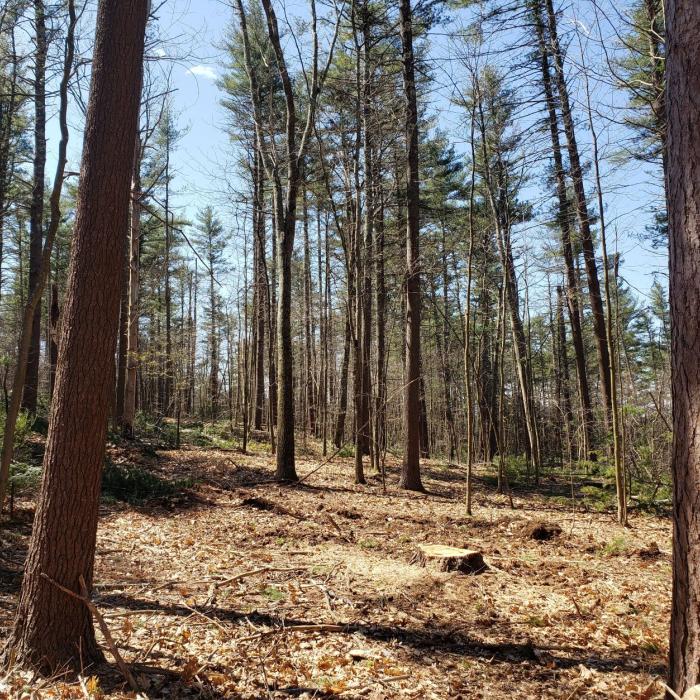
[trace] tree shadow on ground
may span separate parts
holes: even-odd
[[[365,623],[349,623],[343,626],[343,633],[350,635],[358,634],[371,641],[399,643],[411,654],[420,659],[426,651],[439,652],[492,662],[512,664],[553,665],[560,669],[572,668],[582,665],[600,672],[613,672],[621,670],[641,673],[662,674],[666,671],[662,664],[650,664],[642,659],[622,656],[612,656],[607,652],[596,652],[592,649],[574,646],[559,646],[555,647],[535,646],[530,642],[496,643],[477,640],[461,631],[450,630],[438,625],[429,628]],[[143,610],[145,614],[158,610],[175,617],[188,617],[195,613],[214,618],[220,622],[244,625],[246,630],[250,632],[250,624],[272,628],[278,633],[284,633],[284,627],[316,624],[313,620],[287,618],[259,611],[247,613],[223,607],[187,606],[158,601],[144,600],[124,594],[113,594],[99,597],[100,604],[122,608],[135,612]]]

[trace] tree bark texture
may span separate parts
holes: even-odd
[[[667,181],[670,246],[670,296],[672,320],[672,353],[673,438],[672,459],[674,482],[674,505],[673,586],[670,644],[670,687],[680,695],[700,681],[700,433],[700,336],[698,332],[698,315],[700,307],[700,104],[697,99],[700,94],[700,42],[700,5],[694,0],[669,0],[666,11],[668,39],[667,78],[668,168]]]
[[[406,135],[407,153],[406,164],[407,186],[407,219],[406,242],[407,263],[406,284],[406,315],[405,344],[406,370],[404,399],[405,403],[404,418],[405,447],[400,482],[402,489],[423,490],[420,472],[420,409],[421,387],[420,377],[421,367],[420,332],[421,320],[421,293],[419,243],[420,221],[419,198],[418,137],[418,117],[415,78],[415,60],[413,48],[412,14],[410,0],[400,0],[400,21],[402,48],[404,89],[406,96]]]
[[[124,256],[123,223],[127,214],[131,171],[138,114],[148,0],[102,0],[98,6],[91,89],[87,113],[74,237],[59,351],[58,367],[44,462],[44,472],[24,574],[16,621],[8,643],[11,655],[18,661],[50,673],[65,665],[77,668],[100,657],[88,608],[59,590],[46,577],[78,593],[80,576],[84,577],[89,590],[92,584],[101,474],[103,461],[119,313],[121,266],[113,264]]]

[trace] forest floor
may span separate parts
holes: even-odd
[[[425,495],[397,491],[398,464],[388,464],[386,492],[379,476],[370,474],[367,486],[354,486],[352,459],[338,457],[295,486],[273,483],[273,461],[262,444],[252,443],[250,453],[185,445],[179,451],[114,445],[108,450],[111,463],[135,465],[179,487],[167,495],[134,506],[113,500],[103,502],[99,529],[94,598],[126,662],[133,663],[142,698],[561,698],[661,698],[670,603],[670,520],[634,512],[629,529],[617,526],[611,513],[591,512],[561,497],[572,489],[564,480],[545,479],[538,489],[513,489],[514,510],[484,474],[477,478],[473,518],[464,513],[464,468],[435,461],[424,462]],[[0,698],[135,698],[115,666],[85,670],[81,683],[58,678],[43,682],[17,670],[0,682]],[[4,637],[12,621],[31,524],[32,502],[19,500],[13,521],[0,528],[0,635]],[[481,574],[442,573],[411,563],[418,543],[442,544],[480,550],[489,568]],[[558,524],[562,533],[544,542],[530,538],[523,525],[534,520]],[[314,450],[299,449],[298,472],[303,477],[324,461]]]

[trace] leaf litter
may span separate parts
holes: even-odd
[[[274,465],[269,454],[235,454],[235,463],[226,451],[191,447],[144,456],[137,448],[110,447],[113,460],[138,462],[164,479],[195,484],[183,493],[140,505],[103,503],[100,523],[93,597],[140,688],[139,695],[129,689],[115,667],[85,669],[78,680],[65,677],[40,680],[17,668],[0,681],[1,698],[348,698],[662,698],[670,607],[670,522],[664,518],[636,513],[630,528],[619,528],[611,514],[583,512],[529,493],[513,493],[515,510],[507,499],[480,483],[473,518],[465,517],[463,469],[435,461],[425,463],[426,494],[402,493],[395,488],[399,465],[389,463],[386,493],[378,476],[371,475],[366,486],[353,485],[353,461],[339,457],[298,486],[273,483]],[[1,531],[0,626],[6,631],[12,623],[23,551],[30,535],[31,502],[18,503],[19,518]],[[489,568],[479,576],[439,572],[410,563],[419,543],[480,550]],[[310,453],[298,460],[299,474],[307,474],[322,459]],[[545,539],[530,536],[532,527],[555,534]]]

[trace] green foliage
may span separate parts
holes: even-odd
[[[24,462],[12,462],[10,466],[10,479],[9,477],[10,488],[15,491],[36,490],[40,484],[42,475],[42,469],[41,465]]]
[[[617,536],[603,546],[600,551],[604,556],[616,556],[624,553],[627,548],[627,543],[623,537]]]
[[[267,586],[262,590],[262,594],[270,600],[270,601],[275,602],[286,599],[286,593],[283,591],[273,586]]]
[[[118,465],[108,462],[104,467],[102,482],[102,493],[104,498],[135,504],[142,504],[151,500],[175,495],[192,486],[194,482],[189,479],[167,480],[142,468],[132,465]]]

